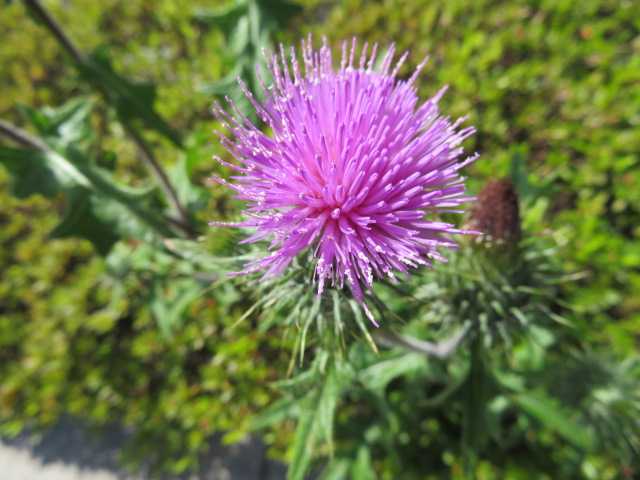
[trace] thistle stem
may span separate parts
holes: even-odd
[[[429,342],[417,339],[413,337],[402,335],[389,330],[382,330],[374,332],[373,336],[379,342],[388,346],[395,346],[404,348],[412,351],[441,359],[448,358],[458,347],[467,334],[470,328],[468,326],[463,328],[458,332],[448,339],[438,343]]]
[[[1,119],[0,120],[0,134],[12,140],[16,143],[24,147],[44,151],[48,150],[49,148],[46,144],[39,139],[30,135],[29,133]]]
[[[47,28],[53,35],[61,45],[73,58],[77,63],[82,63],[86,60],[83,54],[78,50],[64,31],[47,10],[43,8],[38,0],[24,0],[24,3],[27,9],[37,18],[42,21]]]
[[[173,219],[173,223],[177,225],[180,229],[190,237],[194,237],[195,233],[191,227],[187,213],[180,201],[175,190],[163,168],[155,158],[151,149],[144,139],[135,128],[126,122],[123,122],[123,126],[138,148],[143,162],[152,173],[156,179],[165,196],[178,216],[178,219]]]
[[[163,168],[155,158],[151,149],[142,136],[133,125],[121,119],[126,132],[139,149],[141,159],[158,183],[165,197],[178,217],[172,223],[189,237],[193,238],[195,234],[189,220],[188,214],[179,199],[176,191]],[[25,6],[37,19],[41,20],[44,25],[76,63],[81,64],[87,63],[87,58],[74,44],[50,13],[42,6],[38,0],[24,0]],[[98,87],[103,96],[108,98],[108,94],[102,88]]]

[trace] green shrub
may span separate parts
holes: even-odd
[[[214,432],[226,432],[228,441],[239,440],[247,431],[251,414],[268,403],[273,394],[269,384],[286,368],[287,356],[279,347],[279,340],[254,332],[251,322],[232,326],[244,309],[239,293],[227,283],[222,283],[190,304],[184,313],[182,326],[169,337],[159,328],[152,313],[154,305],[150,299],[152,275],[133,271],[137,259],[153,254],[142,244],[119,245],[105,260],[95,256],[88,241],[48,239],[48,233],[55,222],[48,201],[35,197],[21,202],[3,193],[0,236],[2,280],[0,286],[0,433],[14,435],[26,427],[48,426],[65,414],[73,414],[97,426],[117,422],[133,427],[135,434],[127,451],[130,460],[145,460],[159,469],[180,471],[197,463],[197,455]],[[161,293],[169,302],[179,293],[171,290],[171,285],[179,286],[182,274],[169,270],[168,290]],[[105,275],[105,269],[120,269],[120,278]],[[157,257],[153,261],[158,265],[169,260]],[[0,186],[6,189],[6,179],[3,174]]]

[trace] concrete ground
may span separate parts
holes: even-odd
[[[143,480],[149,477],[143,472],[132,473],[123,471],[118,464],[117,457],[128,436],[125,432],[115,427],[102,432],[98,435],[91,433],[78,422],[71,419],[65,419],[53,428],[38,437],[26,435],[13,439],[0,439],[0,479],[5,480]],[[216,440],[212,440],[209,450],[203,457],[203,469],[199,472],[193,472],[177,477],[165,477],[166,480],[284,480],[286,471],[283,465],[266,459],[264,446],[256,439],[241,444],[230,446],[221,446]]]

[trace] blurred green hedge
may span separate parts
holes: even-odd
[[[273,390],[269,383],[277,379],[289,360],[279,338],[256,334],[253,323],[234,324],[247,307],[239,292],[224,281],[188,305],[180,328],[170,336],[158,326],[153,311],[166,305],[155,301],[153,277],[137,270],[149,262],[167,274],[167,288],[160,293],[165,300],[179,299],[182,276],[167,257],[147,258],[157,253],[136,241],[118,245],[106,258],[99,257],[87,240],[49,238],[66,207],[60,195],[48,200],[36,194],[23,201],[10,194],[10,180],[4,168],[0,167],[0,420],[0,434],[15,435],[27,427],[46,427],[65,414],[75,415],[96,426],[119,422],[135,431],[124,460],[144,463],[160,471],[180,472],[197,465],[198,455],[215,432],[226,433],[225,441],[237,440],[247,433],[251,414],[271,401]],[[89,0],[69,3],[44,2],[83,51],[107,46],[117,72],[140,81],[151,81],[158,85],[157,109],[184,135],[184,153],[160,138],[150,136],[158,157],[168,166],[176,163],[179,153],[199,185],[215,166],[210,156],[219,149],[212,139],[213,121],[208,110],[213,97],[201,90],[233,67],[234,58],[224,54],[223,31],[196,20],[195,13],[209,2],[194,2],[186,9],[171,1],[93,2]],[[48,33],[29,18],[20,2],[2,6],[0,25],[5,41],[0,48],[0,82],[4,93],[0,101],[0,117],[25,125],[19,106],[58,105],[77,95],[89,96],[94,104],[92,146],[100,166],[114,171],[119,180],[132,186],[142,183],[144,171],[136,158],[135,148],[101,100],[79,78],[76,70]],[[201,222],[220,215],[226,197],[214,194],[199,216]],[[211,250],[223,253],[228,236],[210,236]]]
[[[109,257],[110,265],[95,255],[89,242],[69,239],[51,240],[47,236],[57,220],[47,202],[39,198],[19,201],[3,193],[0,220],[0,372],[0,434],[15,435],[27,427],[46,427],[65,414],[75,415],[98,427],[115,422],[132,427],[135,433],[124,459],[136,462],[143,460],[154,469],[179,472],[197,464],[198,455],[213,433],[227,432],[226,441],[239,440],[248,430],[251,414],[270,403],[273,393],[268,383],[277,380],[288,359],[278,340],[255,333],[252,323],[233,325],[244,309],[238,291],[222,284],[191,304],[185,313],[182,327],[167,338],[150,313],[154,306],[144,277],[124,276],[119,284],[104,276],[105,268],[133,269],[136,259],[148,254],[141,245],[119,246]],[[0,173],[0,189],[7,190],[6,176]],[[162,293],[169,298],[180,293],[169,290]]]

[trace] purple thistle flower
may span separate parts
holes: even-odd
[[[437,251],[438,247],[456,247],[446,234],[474,233],[428,217],[439,212],[461,212],[460,205],[472,199],[465,194],[464,180],[459,171],[478,156],[463,158],[462,141],[474,133],[474,127],[460,128],[463,118],[453,122],[439,114],[438,103],[446,88],[419,106],[415,82],[426,61],[422,63],[407,81],[395,77],[408,54],[403,55],[393,68],[394,46],[390,47],[376,68],[377,44],[369,54],[366,42],[355,65],[356,39],[350,47],[343,43],[340,68],[335,71],[331,51],[325,39],[319,51],[314,51],[310,40],[301,44],[304,72],[298,63],[293,46],[288,61],[282,48],[269,62],[274,84],[266,88],[260,82],[267,101],[260,105],[240,80],[242,91],[272,133],[265,134],[239,112],[230,100],[231,115],[216,104],[213,111],[234,137],[233,141],[220,133],[222,144],[238,161],[238,166],[216,159],[238,173],[231,182],[212,178],[237,192],[237,198],[246,201],[245,220],[237,223],[210,222],[214,225],[250,227],[256,231],[242,243],[271,240],[270,254],[247,264],[240,274],[262,271],[269,276],[281,274],[294,258],[308,249],[312,249],[319,295],[327,282],[341,289],[345,282],[372,321],[372,316],[365,303],[363,290],[371,289],[375,277],[394,277],[394,272],[406,272],[411,268],[445,259]]]

